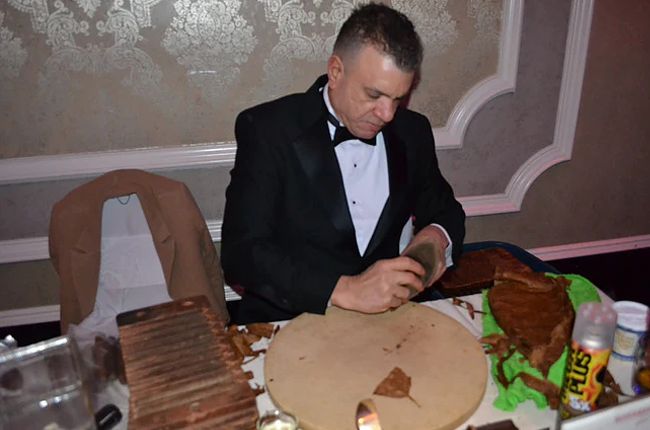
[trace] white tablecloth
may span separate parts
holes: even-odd
[[[465,430],[468,425],[481,425],[507,419],[511,419],[520,430],[556,429],[556,412],[547,408],[542,410],[538,409],[532,399],[520,404],[514,412],[503,412],[491,406],[498,395],[498,390],[488,370],[488,383],[483,400],[476,412],[464,423],[457,428]],[[475,319],[471,319],[468,311],[452,304],[451,299],[426,302],[422,304],[448,315],[461,323],[479,339],[482,334],[481,314],[475,314]],[[264,352],[256,358],[246,363],[242,366],[245,371],[252,371],[254,376],[250,382],[252,386],[264,386]],[[257,396],[257,405],[260,413],[276,408],[267,392]],[[481,294],[459,298],[467,301],[473,305],[474,309],[481,310]],[[252,346],[255,351],[268,347],[271,342],[267,339],[263,339]],[[282,327],[287,324],[287,321],[274,323]],[[488,356],[486,356],[486,365],[489,369],[490,365]]]

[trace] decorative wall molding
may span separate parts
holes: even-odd
[[[67,179],[100,175],[112,170],[130,168],[148,170],[158,170],[174,168],[193,168],[225,164],[230,165],[234,162],[236,150],[236,142],[198,144],[175,148],[143,149],[49,156],[22,157],[0,160],[0,185]]]
[[[44,306],[11,310],[4,311],[0,311],[0,327],[4,327],[28,324],[33,324],[56,321],[60,320],[60,305],[50,305],[48,306]]]
[[[530,249],[531,253],[543,260],[552,260],[630,250],[650,247],[650,234],[623,238],[612,239],[597,241]],[[0,241],[0,264],[45,260],[49,259],[48,242],[48,237]],[[221,242],[222,220],[208,220],[206,222],[213,241]]]
[[[456,149],[461,148],[466,130],[471,120],[481,107],[494,98],[498,96],[515,90],[518,67],[524,3],[522,0],[505,0],[502,18],[499,58],[497,68],[497,74],[478,83],[467,92],[456,105],[444,127],[433,130],[436,140],[436,149]]]
[[[630,237],[564,245],[529,249],[528,251],[544,261],[548,261],[614,252],[646,248],[650,248],[650,234]],[[54,305],[46,306],[0,311],[0,327],[4,327],[25,324],[32,324],[59,320],[59,305]],[[217,221],[209,221],[208,225],[213,238],[220,240],[221,223]],[[226,301],[239,300],[240,296],[226,285]],[[5,256],[5,249],[8,241],[0,242],[0,256]],[[219,237],[215,238],[216,233]],[[47,242],[45,238],[45,247]]]
[[[4,311],[0,311],[0,327],[3,327],[19,325],[58,321],[60,320],[60,305],[43,306],[10,310]],[[233,290],[229,286],[225,286],[225,293],[226,301],[230,301],[241,300],[241,297]]]
[[[520,167],[509,183],[504,193],[460,198],[468,216],[514,212],[519,210],[524,197],[529,187],[542,172],[556,164],[570,159],[572,150],[587,52],[594,0],[573,0],[555,131],[553,144],[539,151]],[[29,157],[0,160],[0,184],[9,184],[92,176],[101,174],[117,168],[138,168],[150,170],[233,164],[237,147],[234,141],[164,149],[148,149],[51,156]],[[505,6],[502,24],[511,37],[502,38],[501,54],[499,64],[499,77],[493,77],[474,88],[457,106],[447,129],[436,130],[437,138],[442,147],[458,147],[454,139],[462,139],[467,123],[481,104],[496,96],[498,92],[515,85],[523,7],[523,2],[519,0],[507,0]]]
[[[650,247],[650,235],[637,236],[572,244],[556,246],[536,248],[528,250],[528,251],[544,261],[548,261],[571,258],[593,255],[623,251],[646,248]]]
[[[32,238],[0,241],[0,264],[25,262],[30,261],[46,260],[50,258],[49,256],[48,237],[36,237]]]
[[[571,159],[579,109],[594,5],[594,0],[573,0],[565,53],[562,79],[556,119],[553,144],[539,151],[524,163],[513,176],[506,188],[505,193],[489,195],[465,197],[459,198],[468,216],[514,212],[519,211],[525,195],[532,183],[546,170],[554,165]]]
[[[206,224],[210,233],[211,237],[214,242],[221,242],[221,238],[223,221],[221,220],[206,220]]]
[[[235,163],[236,143],[231,141],[199,144],[175,148],[153,148],[132,150],[13,158],[0,160],[0,185],[97,176],[112,170],[122,168],[138,168],[146,170],[155,170],[183,168],[192,168]],[[515,90],[521,32],[523,21],[523,0],[505,0],[502,18],[502,33],[497,74],[477,84],[461,99],[452,112],[446,126],[440,129],[434,129],[438,149],[452,149],[461,147],[465,131],[471,119],[484,104],[501,94]]]
[[[31,238],[0,241],[0,264],[15,263],[33,261],[46,260],[50,258],[49,253],[49,248],[48,237],[37,237]],[[206,220],[206,224],[210,233],[213,242],[220,242],[221,238],[222,220]]]
[[[464,197],[459,198],[468,216],[473,216],[514,212],[520,210],[523,199],[530,186],[539,175],[551,166],[571,158],[586,59],[594,0],[573,0],[572,7],[553,144],[537,152],[519,168],[502,194]],[[11,160],[0,160],[0,184],[67,178],[98,174],[117,168],[142,168],[151,170],[233,163],[237,145],[231,142],[223,144],[197,145],[172,149],[150,149],[65,156],[18,158]],[[49,258],[47,237],[0,241],[0,264],[5,263],[39,260]],[[214,242],[221,241],[221,220],[206,220]],[[506,3],[511,6],[518,2],[513,0]]]
[[[586,59],[594,0],[573,0],[572,7],[553,144],[538,152],[519,168],[506,188],[505,193],[479,196],[461,197],[460,200],[468,216],[505,213],[519,211],[525,195],[530,186],[539,175],[551,166],[571,158]],[[17,183],[56,179],[79,177],[102,173],[117,168],[139,168],[151,170],[171,168],[186,168],[209,165],[233,163],[237,147],[233,141],[221,144],[209,144],[170,149],[149,149],[88,154],[20,158],[0,161],[0,184]],[[5,241],[0,241],[0,263],[48,259],[47,238],[31,238]],[[219,242],[221,234],[221,221],[207,220],[208,226],[214,240]],[[519,1],[507,1],[510,7]]]

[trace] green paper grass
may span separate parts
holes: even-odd
[[[497,381],[497,367],[498,357],[491,353],[491,373],[500,393],[493,404],[496,408],[503,411],[514,411],[519,403],[532,399],[538,408],[542,409],[548,407],[548,402],[543,394],[526,386],[519,377],[506,388]],[[601,302],[600,297],[596,288],[590,281],[580,275],[561,275],[572,282],[567,291],[576,313],[580,304],[587,302]],[[521,353],[517,351],[503,364],[504,374],[509,381],[517,374],[521,372],[528,373],[540,379],[544,379],[541,372],[531,366]],[[483,290],[483,332],[484,336],[495,334],[504,334],[503,330],[497,324],[491,312],[487,296],[487,290]],[[568,350],[568,345],[561,356],[550,368],[547,380],[561,387],[563,379]],[[558,276],[547,272],[546,276],[554,278]]]

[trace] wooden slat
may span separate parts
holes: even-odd
[[[120,340],[130,394],[129,429],[135,430],[212,429],[253,429],[258,416],[254,392],[251,388],[228,339],[224,327],[212,311],[205,296],[167,303],[118,315]]]

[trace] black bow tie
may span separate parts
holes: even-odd
[[[328,120],[331,124],[335,126],[335,131],[333,141],[333,146],[336,147],[340,143],[349,140],[358,140],[364,143],[374,146],[376,145],[376,136],[371,138],[366,139],[357,137],[352,134],[348,129],[341,125],[339,121],[330,113],[328,111]]]

